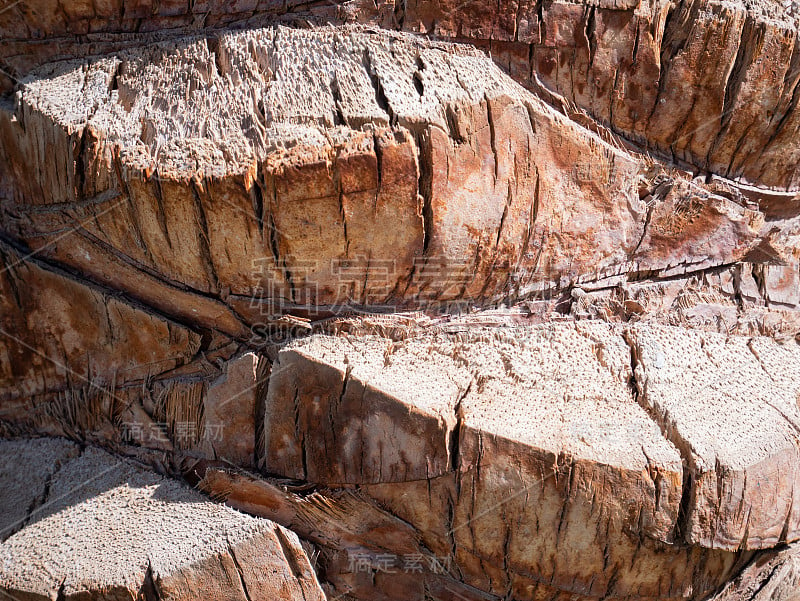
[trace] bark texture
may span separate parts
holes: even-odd
[[[4,462],[0,471],[5,495],[35,495],[24,518],[4,525],[1,553],[0,590],[14,599],[84,599],[133,598],[185,600],[219,598],[249,601],[256,599],[301,599],[321,601],[325,598],[299,540],[294,534],[269,521],[248,516],[209,501],[185,485],[143,470],[131,463],[94,448],[81,449],[65,441],[57,446],[51,441],[32,440],[21,442],[2,442]],[[31,457],[34,466],[56,466],[45,482],[21,482],[17,476],[22,465],[10,457],[14,453]],[[21,523],[25,526],[9,536],[9,531]]]
[[[62,64],[24,87],[17,108],[0,116],[9,170],[3,184],[11,191],[4,205],[8,235],[39,253],[177,319],[244,340],[251,325],[292,308],[314,314],[349,307],[380,309],[418,308],[444,302],[485,303],[633,273],[654,272],[667,276],[738,262],[758,247],[780,258],[794,259],[772,239],[778,235],[754,206],[673,169],[665,169],[576,124],[512,81],[480,53],[465,46],[433,44],[408,36],[350,30],[301,31],[278,28],[166,43],[83,64]]]
[[[0,590],[18,599],[509,601],[765,601],[797,598],[800,440],[800,178],[798,10],[772,2],[662,1],[373,2],[29,0],[0,9],[0,340]]]

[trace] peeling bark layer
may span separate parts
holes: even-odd
[[[6,400],[46,393],[67,392],[71,389],[90,388],[95,392],[107,391],[126,382],[140,381],[150,376],[171,370],[191,360],[201,345],[201,336],[194,331],[118,299],[113,292],[78,280],[61,270],[50,268],[0,242],[0,399]]]
[[[714,601],[790,601],[797,598],[800,581],[800,573],[798,573],[798,550],[796,545],[791,545],[786,547],[760,555],[747,565],[734,581],[727,585],[723,591],[713,598]]]
[[[267,29],[161,44],[88,63],[54,65],[24,87],[18,107],[1,115],[6,160],[6,234],[41,254],[177,319],[245,340],[250,334],[248,327],[290,310],[314,314],[349,307],[393,309],[453,302],[485,303],[633,272],[657,271],[667,276],[738,261],[773,237],[761,213],[678,171],[656,167],[578,125],[511,81],[478,52],[463,46],[434,44],[405,36],[341,30],[305,31]],[[304,63],[313,51],[313,70]]]
[[[693,2],[540,2],[523,0],[505,3],[447,3],[416,0],[402,3],[396,28],[467,42],[489,49],[495,61],[519,81],[536,88],[542,84],[564,96],[632,142],[704,171],[759,187],[793,192],[787,197],[796,199],[799,185],[797,131],[798,124],[797,85],[800,78],[797,43],[797,17],[786,4],[771,1],[747,3],[704,0]],[[362,18],[370,19],[368,9]]]

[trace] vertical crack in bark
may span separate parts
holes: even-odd
[[[168,229],[163,199],[163,194],[161,186],[161,182],[159,173],[155,172],[150,180],[153,195],[156,201],[157,210],[156,213],[156,219],[164,237],[170,250],[174,250]]]
[[[266,422],[267,398],[273,363],[266,357],[260,355],[257,370],[258,383],[256,389],[256,397],[254,421],[254,434],[255,438],[253,464],[260,469],[264,469],[266,461],[266,432],[268,425]]]
[[[487,96],[484,96],[484,101],[486,104],[487,117],[490,135],[490,146],[492,151],[494,164],[494,183],[497,183],[499,176],[499,163],[497,147],[497,135],[495,123],[495,118],[492,107],[492,103]]]
[[[279,232],[274,219],[274,211],[278,208],[277,197],[277,190],[274,178],[271,182],[272,200],[268,219],[269,239],[270,250],[277,269],[280,269],[289,288],[290,296],[290,301],[294,302],[296,295],[295,287],[291,271],[287,263],[287,257],[281,258],[279,242]]]
[[[565,493],[558,519],[558,524],[556,532],[556,546],[561,541],[562,531],[566,525],[568,509],[572,501],[573,496],[571,492],[574,486],[575,471],[575,466],[574,459],[563,451],[561,451],[558,456],[556,463],[557,467],[556,473],[560,473],[563,468],[565,462],[569,462],[567,469],[567,480]]]
[[[538,20],[540,32],[539,36],[540,38],[540,42],[543,43],[546,38],[546,25],[544,17],[544,4],[545,0],[536,0],[536,12]]]
[[[682,459],[682,482],[681,497],[672,536],[675,541],[685,539],[689,526],[689,515],[693,499],[694,479],[694,461],[692,456],[693,452],[690,443],[679,436],[675,427],[668,415],[660,415],[655,407],[649,406],[645,400],[647,393],[645,383],[640,380],[638,369],[640,365],[640,359],[636,350],[636,343],[631,337],[630,330],[626,328],[622,333],[622,337],[630,352],[630,365],[631,373],[628,384],[633,399],[639,404],[649,417],[659,428],[664,438],[675,446]]]
[[[368,74],[375,93],[375,98],[378,105],[387,115],[391,125],[396,125],[397,119],[386,96],[380,77],[374,67],[368,47],[363,53],[363,65]]]
[[[337,155],[333,160],[333,178],[337,196],[339,215],[342,222],[342,230],[345,246],[345,257],[349,258],[350,241],[348,235],[347,216],[345,206],[345,200],[341,180],[341,174],[339,166],[338,153]]]
[[[161,601],[162,598],[157,586],[152,567],[152,562],[148,557],[148,564],[144,579],[139,591],[139,595],[142,601]]]
[[[331,435],[334,445],[336,445],[336,433],[334,413],[339,411],[343,403],[353,370],[353,366],[348,364],[343,375],[342,384],[338,396],[335,401],[335,407],[330,402],[328,405],[328,418]]]
[[[425,93],[425,88],[421,73],[425,70],[425,64],[419,54],[418,54],[416,58],[416,70],[413,74],[412,78],[412,82],[419,97],[423,97]]]
[[[586,14],[584,22],[584,36],[588,44],[589,57],[587,73],[587,80],[590,79],[597,47],[597,41],[595,36],[596,32],[596,6],[587,6],[586,10]]]
[[[121,76],[124,63],[125,61],[119,60],[116,65],[110,79],[109,86],[109,91],[119,90],[119,77]]]
[[[630,260],[633,261],[645,239],[648,234],[653,212],[655,208],[655,204],[656,200],[654,199],[653,203],[647,205],[646,210],[645,219],[642,228],[642,232],[636,245],[630,254]],[[638,262],[637,264],[637,270],[638,268]]]
[[[631,58],[631,67],[635,66],[637,61],[639,49],[640,42],[640,38],[642,33],[641,22],[639,17],[635,15],[636,23],[636,32],[635,32]]]
[[[295,435],[300,447],[300,455],[303,479],[308,480],[308,454],[305,437],[305,432],[302,426],[301,419],[300,396],[299,389],[295,388],[295,393],[293,399],[295,430]]]
[[[337,75],[334,75],[330,85],[335,109],[334,119],[333,120],[334,126],[349,125],[345,117],[343,110],[343,103]]]
[[[228,555],[230,556],[236,570],[241,588],[243,592],[246,601],[252,601],[248,589],[244,576],[244,573],[236,555],[234,548],[229,538],[226,537]]]
[[[302,596],[305,601],[306,597],[304,583],[306,579],[302,569],[298,563],[296,555],[292,546],[287,536],[282,530],[280,526],[276,526],[274,531],[282,552],[290,569],[298,584]]]
[[[66,601],[65,589],[66,575],[61,581],[59,587],[57,591],[56,601]]]
[[[747,72],[747,68],[752,62],[753,57],[758,51],[752,47],[753,43],[760,48],[763,41],[763,29],[754,27],[755,23],[752,18],[747,17],[743,25],[743,29],[738,36],[738,42],[737,53],[729,70],[725,75],[725,82],[719,129],[706,154],[704,168],[710,170],[712,156],[728,132],[734,113],[733,109],[740,89]],[[731,176],[732,164],[736,154],[734,150],[725,176]],[[742,138],[737,143],[735,150],[741,146]],[[750,130],[746,129],[744,135]],[[755,36],[755,40],[750,38]]]
[[[423,244],[422,248],[423,256],[427,254],[433,237],[434,219],[432,203],[433,189],[433,162],[430,130],[422,130],[415,138],[418,169],[418,182],[417,189],[418,197],[421,198],[423,223]]]
[[[86,174],[88,170],[87,157],[87,153],[88,139],[90,135],[88,122],[81,130],[79,141],[74,150],[75,176],[74,194],[76,201],[82,201],[87,195],[87,182]]]
[[[208,225],[202,199],[196,182],[192,180],[190,185],[193,199],[195,204],[195,209],[196,221],[198,225],[198,240],[201,262],[202,260],[207,275],[211,293],[219,296],[221,288],[220,281],[216,272],[214,261],[210,246],[210,238]],[[207,194],[210,198],[210,191],[206,189]]]
[[[621,66],[618,66],[615,70],[614,74],[613,85],[611,86],[609,102],[609,126],[613,128],[614,126],[614,102],[619,85],[619,78],[621,71]]]
[[[393,18],[396,29],[400,31],[404,31],[406,15],[407,5],[407,0],[396,0],[394,5]]]
[[[467,397],[471,390],[474,380],[469,382],[465,390],[459,395],[454,406],[454,414],[456,422],[452,430],[449,435],[448,453],[449,457],[449,466],[451,471],[457,474],[460,466],[460,448],[461,436],[463,425],[463,417],[462,401]]]
[[[262,239],[264,231],[264,200],[263,196],[264,190],[263,167],[260,162],[257,167],[255,180],[252,182],[250,190],[252,205],[259,233]]]
[[[658,88],[651,111],[645,120],[645,129],[649,128],[650,123],[660,104],[661,99],[665,91],[669,72],[673,59],[681,52],[688,38],[689,30],[687,26],[687,15],[696,11],[695,4],[699,4],[698,0],[692,0],[688,8],[684,5],[670,5],[664,24],[663,32],[660,38],[661,43],[659,67]]]

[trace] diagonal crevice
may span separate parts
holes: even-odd
[[[675,541],[684,540],[686,536],[694,491],[695,462],[693,449],[690,443],[678,434],[676,426],[667,411],[662,416],[656,408],[647,402],[647,384],[642,374],[641,359],[638,353],[636,343],[631,336],[630,330],[626,327],[622,333],[622,337],[630,352],[630,365],[631,373],[628,383],[631,394],[634,399],[658,427],[663,437],[674,445],[682,459],[682,480],[681,497],[676,520],[672,536]]]

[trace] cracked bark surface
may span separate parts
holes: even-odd
[[[495,579],[512,586],[512,572],[576,594],[626,596],[637,590],[653,597],[698,593],[697,582],[680,590],[681,562],[700,561],[710,571],[709,557],[680,557],[682,544],[732,551],[766,548],[797,539],[798,520],[794,497],[797,459],[797,342],[716,334],[655,325],[638,325],[627,329],[590,322],[568,325],[411,336],[407,339],[315,337],[283,349],[275,362],[266,402],[264,467],[266,471],[330,486],[361,484],[361,490],[419,529],[430,549],[453,554],[466,581],[483,590],[503,591]],[[656,560],[674,565],[669,582],[646,582],[636,565]],[[613,584],[597,579],[635,542],[634,563],[614,572]],[[603,568],[589,563],[593,547]],[[716,588],[708,573],[707,593]],[[721,559],[719,577],[724,578],[726,565]],[[683,568],[687,577],[696,577],[691,568]]]
[[[382,21],[382,25],[453,40],[468,41],[490,51],[495,61],[519,81],[533,87],[543,85],[559,93],[634,144],[650,148],[706,172],[741,182],[744,191],[758,197],[758,188],[774,190],[777,194],[761,196],[766,205],[796,200],[798,187],[797,104],[798,63],[796,14],[777,2],[719,2],[712,0],[689,2],[550,2],[468,3],[413,0],[401,3],[385,3],[399,9],[398,19]],[[364,2],[363,20],[374,19]]]
[[[255,414],[269,361],[229,340],[199,329],[186,328],[112,292],[54,266],[23,255],[1,242],[2,266],[0,273],[0,327],[3,333],[0,342],[0,432],[7,436],[43,434],[89,440],[116,447],[132,444],[169,451],[192,449],[199,456],[227,460],[245,467],[253,465],[256,440]]]
[[[0,430],[4,436],[23,437],[40,435],[61,436],[102,445],[119,453],[135,457],[155,452],[162,458],[153,465],[163,470],[174,463],[173,458],[188,452],[194,458],[223,461],[246,468],[254,467],[256,460],[255,450],[258,438],[256,413],[263,404],[261,396],[270,361],[249,351],[239,355],[228,348],[220,352],[211,352],[207,359],[188,364],[170,373],[160,374],[150,379],[107,388],[90,385],[76,386],[67,390],[20,397],[4,401],[0,418]]]
[[[321,600],[325,597],[296,535],[267,520],[247,516],[210,501],[183,484],[155,474],[91,446],[78,456],[75,443],[44,439],[0,443],[4,459],[2,474],[4,495],[30,495],[29,483],[22,483],[16,475],[25,465],[26,456],[60,467],[49,480],[47,502],[30,515],[25,527],[0,543],[0,590],[14,598],[35,599],[105,599],[115,597],[162,599],[290,599]]]
[[[791,545],[775,551],[767,553],[754,559],[733,582],[726,586],[720,594],[714,597],[714,601],[764,601],[768,600],[777,601],[789,601],[797,598],[797,592],[800,578],[798,574],[797,545]]]
[[[777,253],[762,213],[674,170],[657,168],[575,124],[520,87],[476,51],[396,34],[337,30],[302,31],[277,28],[166,43],[84,64],[61,64],[24,86],[18,107],[2,114],[8,197],[3,203],[6,233],[18,243],[176,319],[246,340],[249,326],[289,309],[319,314],[346,306],[396,309],[449,301],[484,303],[645,270],[671,275],[736,262],[758,247]],[[67,239],[57,238],[66,227],[77,229]]]
[[[667,436],[682,449],[691,470],[689,483],[686,534],[688,541],[726,549],[769,547],[797,537],[798,511],[794,497],[797,444],[797,386],[791,377],[798,359],[795,342],[782,346],[768,339],[734,337],[654,328],[646,329],[636,327],[628,331],[635,356],[640,401],[660,421]]]
[[[157,598],[312,599],[558,600],[789,599],[795,587],[794,556],[800,519],[796,505],[800,303],[797,239],[797,23],[775,5],[731,2],[453,3],[136,2],[31,0],[0,13],[0,63],[25,77],[0,106],[0,434],[61,436],[97,444],[150,466],[149,472],[98,450],[50,440],[2,442],[0,508],[10,507],[0,582],[10,593],[67,599],[87,589]],[[71,516],[98,516],[122,562],[65,564],[67,537],[51,541],[48,523]],[[178,538],[144,526],[139,546],[105,506],[131,496],[142,513],[185,530]],[[48,509],[54,494],[108,464],[121,479]],[[215,500],[274,523],[231,512],[152,471],[184,477]],[[21,487],[14,452],[31,464],[60,453]],[[18,558],[41,555],[46,537],[56,569]],[[395,566],[420,557],[423,569],[380,569],[387,554]],[[368,27],[297,28],[315,24],[370,23]],[[409,31],[483,47],[433,41]],[[175,546],[151,557],[147,544]]]
[[[151,375],[169,371],[191,360],[201,346],[201,337],[196,332],[116,298],[112,291],[83,282],[62,270],[43,267],[40,263],[0,241],[0,327],[3,333],[0,343],[0,398],[5,400],[42,394],[68,391],[70,387],[91,387],[96,391],[113,388],[117,383],[142,380]]]
[[[532,327],[513,331],[474,330],[460,335],[412,337],[398,341],[376,338],[311,338],[282,350],[274,366],[265,403],[265,471],[331,486],[361,484],[361,490],[417,528],[429,549],[453,556],[467,584],[499,594],[524,578],[533,582],[527,594],[539,587],[588,596],[673,598],[712,591],[729,577],[737,555],[687,548],[681,544],[679,524],[684,475],[679,452],[636,401],[631,390],[630,350],[620,332],[604,324],[579,322],[573,325]],[[662,562],[660,571],[652,571],[652,562]]]
[[[0,540],[4,541],[21,529],[34,517],[47,500],[54,475],[64,463],[78,456],[79,450],[76,445],[63,439],[43,439],[37,444],[31,444],[26,441],[3,441],[4,453],[0,459],[0,479],[5,483],[0,493],[0,504],[4,509],[0,526]],[[19,469],[20,465],[34,466],[37,468],[23,471]]]
[[[130,32],[178,35],[202,28],[253,27],[279,18],[292,23],[365,23],[472,43],[488,49],[496,61],[517,80],[535,87],[540,83],[563,95],[634,143],[657,150],[705,171],[741,182],[756,197],[759,188],[793,192],[762,196],[769,203],[784,203],[796,197],[798,148],[796,142],[798,64],[796,16],[776,1],[724,3],[711,0],[692,2],[575,2],[445,3],[416,0],[404,2],[240,2],[231,7],[202,2],[62,3],[51,0],[37,0],[1,14],[0,31],[7,43],[1,59],[20,77],[43,62],[116,50],[136,44]],[[36,42],[41,37],[60,40],[58,46]]]

